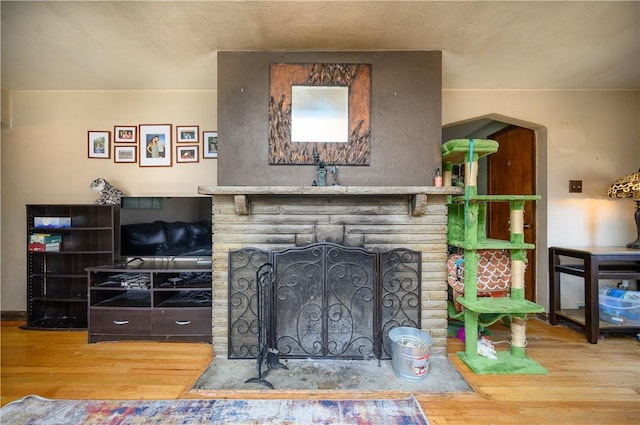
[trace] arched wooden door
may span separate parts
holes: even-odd
[[[498,152],[487,157],[487,186],[489,194],[536,194],[536,146],[535,131],[515,126],[509,126],[489,136],[488,139],[496,140],[499,144]],[[489,203],[487,214],[487,229],[488,237],[509,240],[510,236],[509,231],[510,212],[508,203]],[[528,200],[525,204],[524,219],[524,241],[530,243],[536,243],[536,203]],[[528,263],[525,275],[525,298],[531,301],[535,301],[536,287],[536,265],[534,251],[528,251]]]

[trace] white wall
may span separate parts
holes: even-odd
[[[170,168],[140,168],[135,164],[115,164],[112,160],[87,158],[87,130],[113,130],[114,125],[152,124],[199,125],[201,130],[217,130],[216,91],[47,92],[3,92],[1,174],[1,311],[26,311],[26,242],[25,203],[92,203],[98,195],[87,187],[94,178],[103,177],[132,195],[158,194],[189,195],[196,193],[198,186],[213,186],[217,184],[216,159],[202,160],[198,163],[175,164]],[[640,168],[640,91],[499,91],[445,90],[443,94],[443,125],[489,116],[511,117],[511,121],[531,123],[538,134],[538,152],[539,192],[545,197],[538,205],[538,302],[546,306],[548,302],[547,248],[551,246],[620,245],[635,239],[635,225],[633,221],[633,201],[606,199],[607,186],[621,176]],[[581,285],[574,283],[563,288],[563,303],[579,303],[582,298]],[[583,194],[568,194],[568,179],[583,179]]]
[[[85,91],[61,92],[49,91],[3,92],[2,165],[2,232],[1,311],[26,311],[26,220],[25,205],[35,203],[93,203],[99,194],[89,188],[89,182],[100,176],[130,195],[196,195],[199,186],[217,185],[217,159],[202,159],[197,163],[174,163],[172,167],[141,167],[132,163],[114,163],[112,159],[88,159],[87,130],[107,130],[113,132],[114,125],[158,124],[198,125],[200,132],[217,130],[216,91],[131,91],[113,92]],[[3,108],[10,103],[10,114]]]
[[[516,90],[504,91],[482,90],[444,90],[443,95],[443,125],[489,116],[521,125],[536,130],[538,141],[538,192],[544,199],[538,203],[537,302],[548,307],[548,273],[547,248],[553,246],[623,245],[635,239],[636,229],[633,219],[634,205],[632,201],[610,199],[605,196],[609,185],[621,176],[638,170],[640,166],[640,91],[539,91]],[[563,276],[562,306],[571,307],[584,303],[582,283],[574,278]],[[568,181],[570,180],[583,180],[583,190],[581,194],[568,193]]]

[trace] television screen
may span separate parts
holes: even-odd
[[[212,202],[210,197],[123,197],[121,201],[120,214],[120,257],[137,258],[143,259],[154,257],[185,257],[210,260],[212,252]]]

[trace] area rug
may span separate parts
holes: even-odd
[[[54,400],[32,395],[5,405],[0,411],[0,422],[4,425],[54,425],[103,424],[115,425],[160,424],[164,425],[183,424],[282,425],[313,425],[317,424],[346,425],[429,425],[427,420],[418,402],[413,396],[400,400],[244,400],[220,399],[138,400]]]

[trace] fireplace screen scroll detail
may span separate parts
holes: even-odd
[[[321,243],[302,247],[270,252],[252,248],[229,252],[229,359],[255,358],[257,351],[256,339],[257,329],[255,272],[263,263],[273,263],[276,277],[271,301],[273,314],[270,319],[274,330],[270,344],[280,352],[281,358],[295,358],[390,359],[392,350],[384,339],[390,329],[399,326],[420,327],[420,300],[421,254],[416,251],[398,249],[385,252],[374,252],[359,248],[346,247],[329,243]]]

